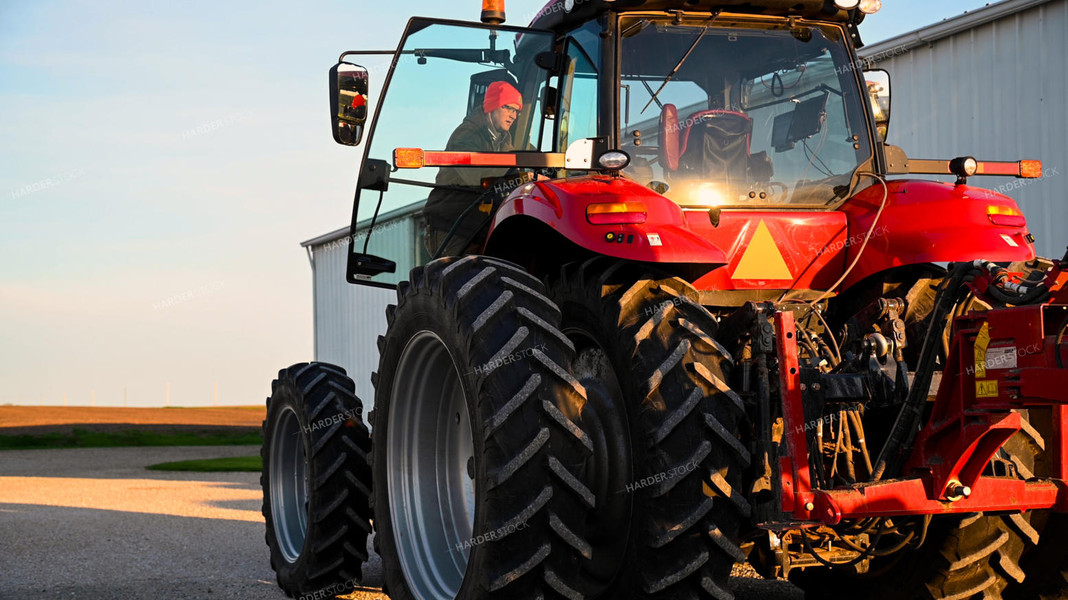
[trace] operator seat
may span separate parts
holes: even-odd
[[[677,108],[672,104],[665,104],[661,112],[659,153],[660,163],[668,179],[673,175],[705,178],[733,183],[744,187],[756,182],[770,180],[772,173],[770,160],[765,152],[750,155],[752,120],[741,112],[717,109],[696,112],[680,123]]]

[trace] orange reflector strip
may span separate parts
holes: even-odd
[[[504,167],[517,166],[517,156],[512,153],[451,152],[442,151],[428,151],[424,153],[424,166],[500,166]]]
[[[1020,163],[1019,177],[1024,178],[1041,178],[1043,174],[1041,161],[1037,160],[1022,160]]]
[[[624,203],[601,203],[588,205],[586,211],[588,221],[592,224],[611,224],[642,223],[646,221],[647,214],[645,204],[638,202],[628,202]]]
[[[417,148],[398,148],[394,150],[394,166],[397,168],[411,169],[416,168],[420,168],[424,166],[424,150]]]
[[[976,175],[985,175],[989,176],[993,175],[1014,176],[1018,176],[1020,171],[1020,165],[1016,162],[1008,162],[978,161]]]

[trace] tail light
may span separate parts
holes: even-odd
[[[587,221],[594,225],[615,224],[638,224],[646,222],[647,214],[645,204],[638,202],[628,202],[624,203],[600,203],[588,205],[586,211]]]
[[[1022,227],[1026,225],[1026,219],[1019,210],[1015,208],[1006,206],[989,205],[987,208],[987,213],[990,220],[993,224],[1001,226]]]

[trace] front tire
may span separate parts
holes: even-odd
[[[362,566],[367,560],[367,538],[371,531],[369,433],[362,419],[363,405],[354,392],[354,384],[340,367],[323,363],[301,363],[282,370],[273,384],[263,428],[261,483],[264,497],[262,511],[266,521],[266,539],[279,586],[287,595],[294,597],[321,592],[339,594],[352,590],[362,577]]]
[[[583,536],[585,516],[593,507],[593,494],[580,482],[581,468],[592,443],[575,421],[586,400],[585,390],[567,371],[573,348],[558,328],[559,310],[541,291],[540,282],[515,265],[485,257],[443,258],[411,271],[411,282],[399,285],[397,306],[387,309],[388,331],[379,341],[381,355],[376,384],[373,447],[376,528],[386,591],[395,600],[580,597],[568,584],[589,547]]]

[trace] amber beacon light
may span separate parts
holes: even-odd
[[[492,25],[499,25],[505,22],[505,4],[504,0],[483,0],[481,18],[481,22]]]

